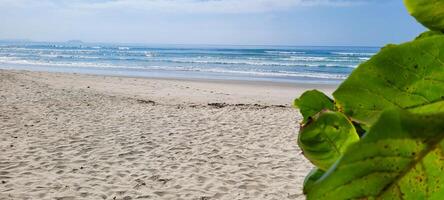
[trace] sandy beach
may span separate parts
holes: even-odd
[[[155,79],[5,70],[0,71],[0,199],[125,199],[197,199],[201,200],[216,199],[304,199],[301,188],[304,178],[312,166],[301,154],[296,142],[300,116],[297,110],[291,108],[290,103],[305,90],[316,88],[330,94],[336,86],[235,81]]]

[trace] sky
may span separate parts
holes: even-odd
[[[0,39],[27,39],[37,41],[56,41],[79,40],[87,42],[162,44],[204,44],[227,45],[302,45],[325,46],[381,46],[388,43],[399,43],[411,40],[425,29],[408,14],[401,0],[38,0],[0,0]]]

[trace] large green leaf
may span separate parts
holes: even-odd
[[[420,114],[435,114],[442,113],[444,110],[444,100],[442,101],[438,101],[433,103],[427,104],[423,106],[416,107],[409,110],[410,112]]]
[[[417,19],[417,21],[421,23],[425,26],[432,30],[444,31],[444,0],[404,0],[406,6],[410,14]]]
[[[347,147],[356,142],[359,141],[359,137],[352,123],[342,113],[330,111],[323,111],[315,116],[305,125],[301,129],[298,138],[298,143],[303,152],[305,157],[307,158],[320,169],[325,171],[346,151]]]
[[[317,181],[311,184],[306,199],[324,200],[347,199],[442,199],[444,194],[444,114],[432,115],[417,115],[398,110],[388,110],[382,114],[380,118],[364,137],[357,143],[351,145],[341,159],[332,167]]]
[[[330,110],[334,110],[334,105],[333,100],[332,100],[327,96],[321,92],[316,90],[310,90],[302,94],[300,98],[296,99],[294,102],[294,106],[298,108],[303,116],[305,122],[311,117],[323,110],[326,109]]]
[[[389,45],[385,47],[376,55],[368,61],[359,66],[339,88],[333,95],[336,101],[336,105],[341,112],[343,112],[354,121],[361,123],[367,129],[377,120],[380,114],[384,109],[391,108],[413,109],[433,103],[444,99],[444,34],[433,34],[433,36],[425,36],[414,41],[400,45]]]
[[[306,177],[304,181],[303,190],[305,195],[308,191],[309,191],[314,184],[325,174],[325,171],[318,169],[320,168],[315,168],[310,171],[310,172]]]
[[[427,31],[420,34],[420,35],[415,38],[415,40],[418,40],[431,37],[438,36],[442,36],[443,34],[443,32],[439,31]]]

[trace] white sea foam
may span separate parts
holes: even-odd
[[[322,63],[316,62],[283,62],[261,61],[254,61],[248,60],[250,61],[242,60],[202,60],[182,59],[158,59],[154,61],[165,62],[169,62],[187,64],[185,63],[194,64],[208,64],[231,65],[239,65],[262,66],[271,66],[294,67],[343,67],[356,68],[357,64],[351,64],[335,63],[334,61]],[[304,61],[308,61],[306,60],[301,60]]]
[[[332,79],[344,79],[348,76],[341,74],[318,73],[308,72],[296,72],[278,71],[274,72],[266,71],[245,71],[231,70],[220,68],[201,68],[190,66],[171,67],[161,66],[150,66],[143,69],[155,69],[159,70],[178,71],[190,71],[203,72],[224,73],[239,74],[250,75],[261,76],[284,77],[304,77],[309,78]]]
[[[55,62],[39,60],[24,60],[15,58],[7,57],[0,57],[0,63],[7,64],[14,64],[25,65],[34,66],[32,65],[39,66],[45,66],[66,67],[88,67],[107,68],[127,68],[123,66],[111,65],[103,63],[82,62]]]
[[[301,62],[293,62],[289,63],[277,62],[263,62],[259,61],[255,62],[249,61],[237,60],[212,61],[208,60],[187,60],[167,59],[165,60],[159,59],[154,61],[163,62],[170,62],[180,64],[209,64],[232,65],[239,65],[262,66],[270,66],[293,67],[343,67],[356,68],[358,65],[350,64],[329,63]],[[87,67],[109,67],[128,68],[132,67],[128,65],[123,66],[94,62],[70,62],[41,60],[24,60],[20,58],[6,57],[0,57],[0,62],[7,62],[13,64],[43,65],[58,66],[66,66],[68,67],[72,66]],[[87,58],[96,59],[100,57],[85,56],[67,57],[60,56],[62,55],[44,55],[48,57],[61,58],[70,58],[89,59]],[[123,60],[133,60],[135,59],[121,58],[116,58]],[[142,59],[136,59],[140,61],[145,61]]]
[[[305,56],[292,56],[288,58],[282,58],[279,60],[294,61],[325,61],[329,59],[328,57],[321,57]]]
[[[351,56],[372,56],[376,54],[374,53],[364,53],[358,52],[360,53],[356,52],[332,52],[330,53],[338,55]]]
[[[156,55],[157,54],[153,52],[149,52],[145,51],[142,53],[145,54],[145,57],[155,57]]]
[[[334,74],[323,73],[319,73],[299,72],[295,72],[293,73],[280,71],[278,72],[268,72],[248,71],[240,71],[221,69],[214,68],[212,69],[200,69],[196,71],[200,71],[207,72],[226,73],[241,74],[246,74],[259,76],[263,76],[284,77],[303,77],[310,78],[331,79],[344,79],[348,76],[344,75]]]
[[[40,57],[48,58],[71,59],[100,59],[100,57],[95,56],[91,56],[75,55],[69,55],[61,54],[57,54],[51,53],[53,54],[41,54]]]
[[[175,71],[192,71],[197,72],[220,73],[224,73],[244,75],[262,76],[283,77],[302,77],[309,78],[332,79],[345,79],[347,75],[339,74],[322,73],[306,72],[299,72],[277,71],[248,71],[232,70],[221,68],[201,68],[194,66],[152,66],[148,65],[144,66],[123,66],[100,63],[74,62],[76,63],[60,62],[56,63],[40,61],[18,60],[13,58],[7,57],[0,57],[0,64],[14,64],[30,66],[60,67],[92,68],[101,68],[124,69],[154,70]]]
[[[298,51],[276,51],[272,50],[274,51],[265,51],[265,53],[274,54],[306,54],[306,52]]]

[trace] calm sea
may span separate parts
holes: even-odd
[[[298,82],[335,84],[346,78],[356,66],[367,60],[380,49],[376,47],[315,47],[305,46],[295,47],[273,46],[220,46],[198,45],[128,45],[106,44],[72,43],[22,43],[1,42],[0,47],[0,68],[7,69],[22,69],[44,71],[69,72],[108,75],[175,78],[192,78],[246,80],[284,82]]]

